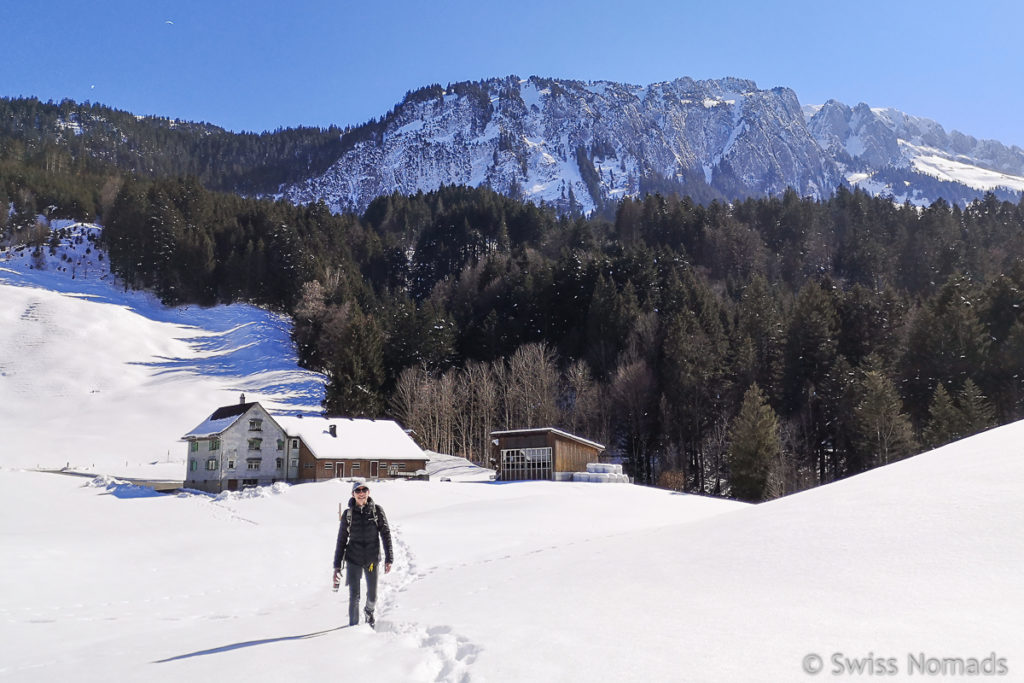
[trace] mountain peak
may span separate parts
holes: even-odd
[[[942,195],[951,202],[966,202],[995,187],[1024,190],[1024,152],[944,130],[937,122],[861,103],[851,107],[833,99],[818,107],[802,107],[795,92],[785,86],[761,90],[753,80],[731,77],[699,81],[687,77],[646,85],[509,75],[480,81],[428,86],[409,93],[385,118],[352,134],[340,157],[323,174],[281,188],[282,195],[298,203],[325,201],[334,211],[363,211],[377,195],[435,190],[443,184],[482,185],[523,200],[550,204],[565,212],[600,210],[622,198],[656,192],[689,195],[701,201],[776,194],[793,187],[801,196],[826,197],[842,184],[859,184],[872,191],[927,204]]]

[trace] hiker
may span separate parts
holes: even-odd
[[[345,581],[349,588],[349,622],[352,626],[359,624],[360,583],[364,573],[366,578],[367,598],[364,613],[366,623],[373,628],[379,570],[381,538],[384,546],[384,573],[390,573],[393,560],[393,550],[389,525],[383,509],[374,502],[365,481],[358,480],[353,483],[352,494],[347,508],[341,516],[340,524],[334,558],[333,589],[337,591],[340,584],[343,561],[347,566]]]

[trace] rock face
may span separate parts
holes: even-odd
[[[956,132],[949,135],[936,123],[890,110],[873,110],[863,103],[852,109],[833,100],[806,114],[792,89],[759,90],[752,81],[730,78],[698,82],[688,78],[645,86],[609,83],[511,77],[448,87],[433,86],[411,93],[383,119],[350,132],[344,153],[324,174],[281,189],[282,195],[300,204],[323,200],[334,210],[364,210],[377,195],[434,190],[442,184],[486,185],[499,192],[527,200],[553,204],[563,210],[589,211],[622,197],[669,188],[695,196],[728,198],[780,193],[790,186],[803,196],[826,197],[842,182],[861,182],[880,169],[909,169],[922,148],[989,166],[1003,173],[1024,174],[1024,152],[989,141],[980,142]]]

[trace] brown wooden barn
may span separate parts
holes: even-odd
[[[598,462],[600,453],[605,449],[603,445],[551,427],[491,432],[492,460],[495,464],[498,479],[505,481],[544,480],[554,480],[557,472],[585,472],[587,463]]]

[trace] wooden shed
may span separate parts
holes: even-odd
[[[549,427],[491,432],[492,460],[495,464],[498,479],[505,481],[544,480],[554,480],[556,472],[584,472],[588,462],[597,462],[605,447],[600,444],[555,428]]]

